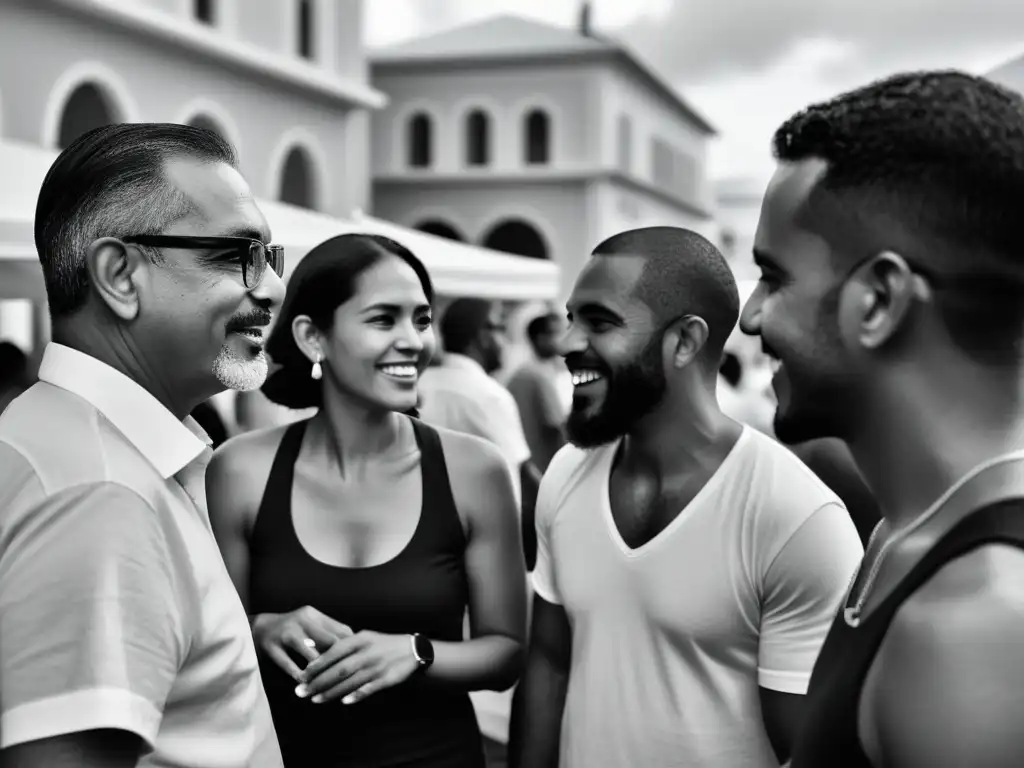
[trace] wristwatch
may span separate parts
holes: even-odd
[[[410,635],[413,654],[419,665],[419,670],[424,671],[431,666],[434,661],[434,649],[431,640],[419,633],[415,633]]]

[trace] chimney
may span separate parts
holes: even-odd
[[[580,9],[579,26],[579,31],[582,36],[587,37],[591,37],[591,4],[589,0],[584,0]]]

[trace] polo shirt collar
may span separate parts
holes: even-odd
[[[92,405],[151,463],[164,479],[169,479],[200,456],[213,442],[191,415],[181,422],[148,391],[125,375],[90,355],[61,344],[50,342],[45,349],[38,375],[39,380],[73,393]]]

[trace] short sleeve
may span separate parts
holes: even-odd
[[[537,543],[536,561],[531,576],[532,585],[536,594],[549,603],[560,605],[562,601],[557,589],[552,552],[552,531],[554,519],[557,512],[558,499],[564,480],[562,470],[568,447],[555,456],[544,475],[540,484],[535,509],[535,524]]]
[[[95,483],[68,489],[15,510],[7,509],[0,525],[0,747],[87,730],[114,729],[135,733],[153,748],[165,703],[188,648],[180,600],[168,544],[154,509],[134,491],[114,483]]]
[[[758,678],[760,687],[787,693],[805,694],[818,654],[863,555],[860,539],[844,507],[835,502],[826,504],[813,513],[788,540],[767,570],[764,583],[759,645]]]

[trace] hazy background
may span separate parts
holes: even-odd
[[[593,0],[592,27],[627,43],[642,59],[648,61],[718,128],[721,134],[712,151],[712,177],[767,176],[772,165],[768,147],[771,134],[778,123],[806,104],[895,71],[916,68],[954,67],[982,73],[1024,49],[1024,0],[710,0]],[[371,46],[386,45],[501,13],[512,13],[560,25],[577,25],[581,0],[372,0],[366,3],[365,40]]]

